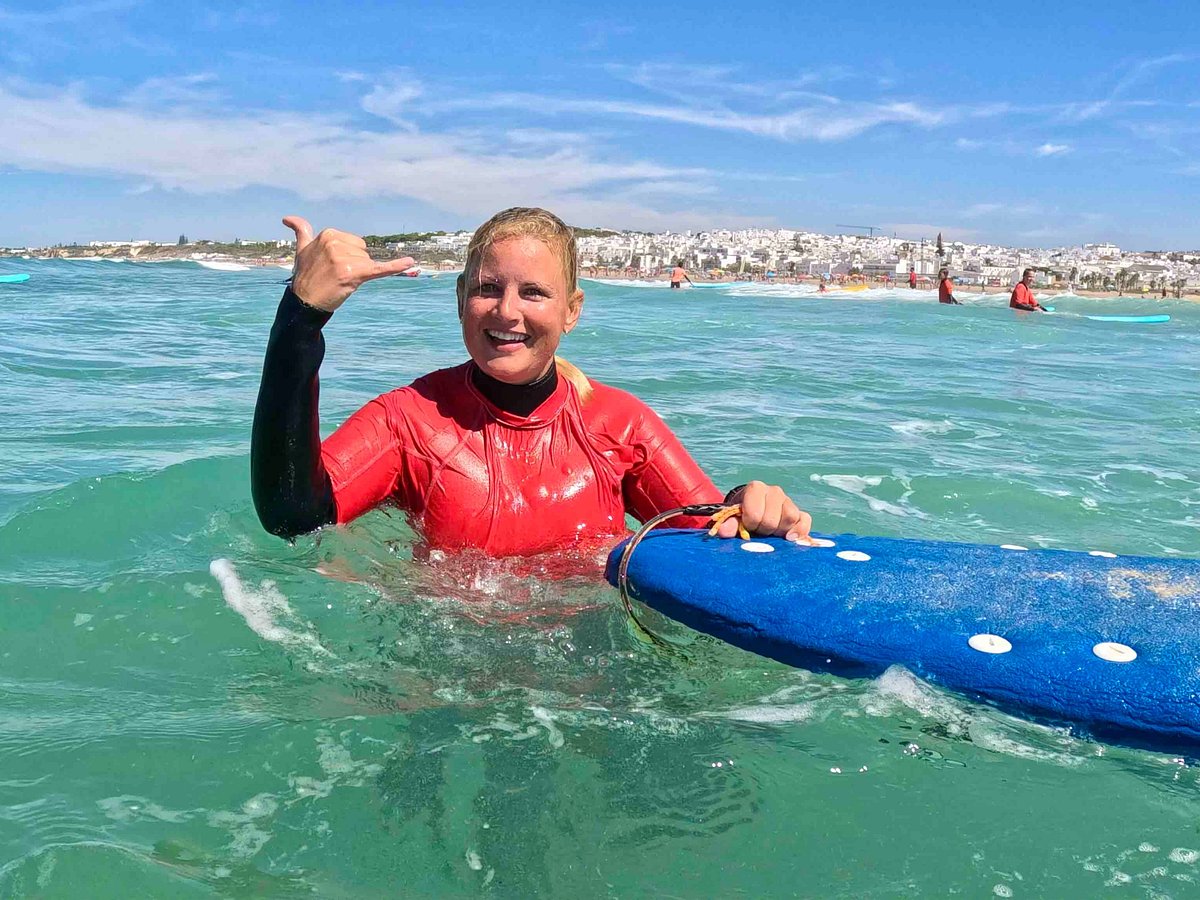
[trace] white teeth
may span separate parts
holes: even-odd
[[[527,339],[528,335],[512,332],[494,331],[496,330],[486,329],[486,333],[492,338],[503,341],[523,341]]]

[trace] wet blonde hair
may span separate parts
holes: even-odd
[[[582,302],[583,297],[578,285],[578,251],[573,230],[551,212],[540,208],[513,207],[495,214],[475,231],[468,246],[465,266],[457,281],[457,291],[460,319],[463,311],[467,286],[471,279],[478,278],[485,254],[492,245],[507,239],[521,237],[532,237],[543,243],[559,258],[567,286],[567,307],[574,312]],[[556,355],[554,361],[559,374],[573,385],[581,400],[586,403],[592,392],[592,387],[584,374],[571,363]]]

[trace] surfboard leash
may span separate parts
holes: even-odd
[[[739,504],[716,503],[691,505],[666,511],[647,520],[629,540],[622,554],[618,569],[618,589],[625,610],[639,631],[656,646],[671,652],[682,652],[676,647],[653,633],[639,618],[634,609],[628,582],[628,568],[633,551],[645,536],[660,523],[678,516],[710,516],[712,524],[708,534],[714,535],[722,522],[729,517],[740,514],[741,509]],[[739,523],[739,532],[748,538],[745,530]]]

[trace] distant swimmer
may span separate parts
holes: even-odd
[[[1010,299],[1010,308],[1026,311],[1045,311],[1044,307],[1040,305],[1034,296],[1031,289],[1034,279],[1033,269],[1027,267],[1023,273],[1021,281],[1014,287]]]
[[[915,271],[915,267],[910,267],[908,278],[908,282],[911,289],[916,289],[917,283],[917,275]]]
[[[953,296],[953,281],[949,274],[948,269],[944,268],[939,271],[939,303],[958,305],[963,305]]]
[[[671,288],[676,289],[680,289],[682,285],[682,281],[686,279],[690,286],[694,284],[686,272],[682,265],[682,261],[677,261],[675,266],[671,274],[670,279]]]
[[[825,277],[822,276],[818,290],[819,293],[824,293],[828,292],[828,289]]]

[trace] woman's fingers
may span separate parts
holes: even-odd
[[[787,540],[804,542],[808,542],[812,523],[812,518],[810,514],[805,511],[797,509],[797,517],[793,524],[789,527],[785,536]]]
[[[283,224],[294,232],[296,237],[296,252],[298,253],[306,247],[313,240],[314,234],[312,226],[305,217],[297,216],[285,216],[282,221]]]
[[[717,534],[722,538],[733,538],[738,535],[739,517],[733,516],[720,523]]]
[[[759,533],[766,505],[767,485],[760,481],[751,481],[744,487],[739,501],[742,513],[741,518],[746,529],[752,533]]]
[[[379,262],[375,263],[373,270],[366,280],[401,274],[411,268],[415,265],[415,260],[409,256],[401,259]]]

